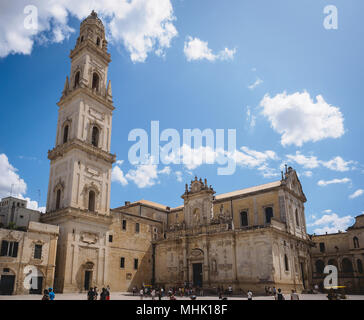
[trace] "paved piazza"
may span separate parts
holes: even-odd
[[[14,295],[12,296],[0,296],[0,300],[41,300],[42,295]],[[86,300],[86,294],[56,294],[56,300]],[[127,293],[118,293],[114,292],[116,293],[111,293],[111,300],[140,300],[140,296],[133,296]],[[299,294],[300,300],[327,300],[326,294]],[[364,300],[364,295],[347,295],[347,300]],[[258,296],[253,298],[253,300],[274,300],[273,296]],[[197,300],[218,300],[218,296],[206,296],[204,297],[197,297]],[[247,297],[229,297],[228,300],[247,300]],[[177,300],[190,300],[190,298],[186,297],[177,297]],[[285,297],[288,301],[290,299],[290,295],[285,293]],[[151,297],[144,297],[143,301],[144,300],[151,300]],[[165,297],[161,300],[170,300]]]

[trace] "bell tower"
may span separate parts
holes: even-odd
[[[44,222],[60,225],[59,247],[57,251],[57,259],[55,287],[60,292],[72,292],[86,289],[91,284],[100,285],[104,284],[106,275],[107,233],[111,220],[109,213],[111,172],[112,166],[116,158],[110,151],[113,104],[112,98],[111,81],[107,82],[108,67],[111,60],[107,48],[103,23],[94,11],[80,24],[80,33],[74,49],[70,51],[71,67],[70,74],[66,78],[65,84],[61,99],[58,103],[58,118],[55,148],[48,152],[48,157],[51,161],[47,201],[47,211],[43,218]]]

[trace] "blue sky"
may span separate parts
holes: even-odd
[[[31,199],[33,206],[45,207],[49,171],[48,150],[54,147],[57,119],[57,105],[70,67],[69,50],[73,48],[77,37],[80,20],[95,8],[105,20],[112,59],[109,71],[116,110],[113,117],[112,150],[123,163],[118,162],[111,193],[111,208],[140,198],[155,201],[174,207],[182,204],[181,194],[194,175],[206,177],[218,194],[280,179],[281,164],[287,163],[297,170],[307,198],[306,211],[308,231],[319,232],[343,230],[354,222],[353,217],[363,212],[363,169],[364,157],[361,145],[363,134],[362,90],[364,74],[362,58],[364,54],[362,14],[364,5],[361,1],[309,0],[303,2],[283,0],[240,1],[162,0],[149,1],[146,11],[142,1],[118,1],[127,7],[107,6],[103,1],[74,4],[61,0],[56,4],[37,0],[35,4],[39,10],[39,30],[31,34],[18,24],[25,16],[23,10],[28,3],[20,1],[1,10],[0,34],[0,91],[1,97],[0,120],[0,198],[8,195],[13,183],[13,193]],[[240,161],[233,176],[217,176],[217,165],[202,164],[191,169],[181,165],[135,167],[128,162],[128,152],[133,143],[127,140],[129,132],[137,127],[149,131],[153,120],[159,121],[161,131],[171,127],[182,133],[182,129],[236,129]],[[338,13],[338,29],[326,30],[323,25],[326,16],[323,11],[326,5],[335,5]],[[152,45],[136,46],[132,36],[151,41]],[[148,175],[143,181],[137,180],[141,173]],[[120,11],[133,13],[120,18]],[[116,29],[109,27],[114,18]]]

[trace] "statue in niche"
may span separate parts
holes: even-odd
[[[199,208],[195,208],[197,209],[194,209],[193,214],[193,221],[194,225],[199,225],[200,223],[200,212]]]

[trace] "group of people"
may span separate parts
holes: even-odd
[[[100,296],[99,300],[110,300],[110,288],[108,285],[105,289],[105,287],[101,289],[103,290],[101,292],[99,295],[97,287],[91,287],[87,293],[87,300],[98,300],[98,296]]]
[[[52,288],[48,288],[43,291],[43,295],[42,300],[54,300],[55,298],[55,294]]]
[[[165,296],[171,300],[177,300],[176,296],[185,297],[189,297],[193,300],[197,299],[197,294],[201,296],[203,295],[203,290],[199,289],[189,288],[187,287],[169,288],[167,292],[163,287],[160,288],[142,287],[139,291],[135,286],[132,291],[134,296],[139,294],[141,301],[146,297],[151,297],[153,301],[154,299],[162,300]]]

